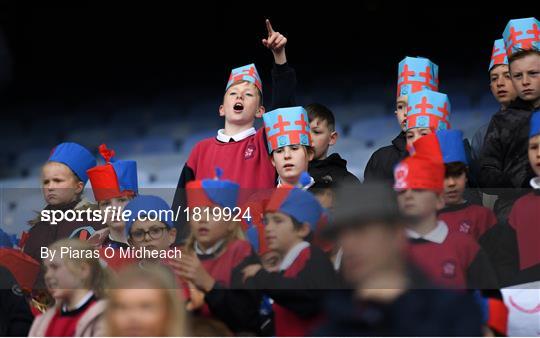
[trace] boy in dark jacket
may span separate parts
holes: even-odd
[[[517,95],[512,83],[508,65],[508,60],[503,39],[497,39],[494,43],[489,69],[489,80],[491,93],[495,99],[500,105],[499,111],[505,110],[512,101],[516,99]],[[478,163],[489,123],[487,123],[479,128],[472,138],[471,145],[471,153],[473,161],[472,169],[474,170],[476,177],[479,170],[479,163]]]
[[[332,111],[322,104],[313,103],[306,106],[310,123],[310,131],[315,154],[313,159],[309,163],[309,174],[314,178],[315,182],[322,182],[330,180],[336,185],[355,183],[360,183],[357,177],[347,170],[347,161],[342,158],[338,153],[332,153],[328,157],[329,147],[336,144],[339,135],[335,129],[335,119]]]
[[[326,254],[308,242],[322,214],[322,207],[311,193],[297,188],[284,188],[276,189],[265,208],[265,235],[267,243],[269,249],[279,252],[282,257],[278,272],[272,272],[265,270],[259,265],[250,265],[244,269],[244,278],[249,286],[262,291],[273,300],[273,306],[275,329],[276,336],[305,336],[317,326],[321,319],[321,303],[322,297],[328,290],[337,286],[337,280],[332,264]]]
[[[404,224],[400,217],[394,194],[388,185],[383,183],[368,183],[359,188],[337,190],[335,220],[326,233],[340,245],[343,251],[342,266],[343,277],[349,289],[338,290],[329,296],[325,313],[326,321],[314,334],[318,336],[478,336],[482,334],[481,315],[480,309],[470,294],[439,289],[429,282],[427,278],[406,259],[403,253],[407,245],[407,239],[404,232]]]
[[[480,166],[480,183],[483,188],[492,189],[487,191],[499,195],[494,209],[500,221],[504,221],[507,217],[515,200],[523,195],[522,188],[528,188],[528,183],[533,176],[527,161],[527,155],[529,120],[532,112],[540,108],[540,53],[538,49],[540,45],[540,37],[531,33],[535,27],[540,26],[540,22],[534,18],[510,20],[503,34],[509,61],[509,66],[513,85],[519,97],[510,104],[507,109],[494,115],[489,125],[481,155]]]
[[[383,147],[373,153],[366,166],[364,174],[364,182],[368,182],[374,180],[383,180],[389,182],[393,182],[393,172],[394,168],[407,154],[405,133],[408,101],[408,95],[424,89],[438,91],[438,66],[426,58],[418,57],[407,57],[399,63],[398,76],[396,109],[395,114],[397,118],[401,131],[392,141],[392,145]]]

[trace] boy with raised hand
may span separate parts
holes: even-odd
[[[425,89],[434,91],[438,91],[439,78],[438,77],[438,66],[426,58],[420,57],[406,57],[399,63],[398,72],[396,109],[395,114],[401,131],[392,141],[392,145],[386,146],[379,149],[373,153],[366,166],[364,174],[364,182],[368,182],[374,180],[381,180],[393,182],[393,172],[394,168],[403,158],[407,156],[406,137],[406,123],[408,100],[409,95]]]
[[[219,130],[216,137],[203,140],[195,145],[181,173],[174,198],[172,209],[176,211],[186,205],[185,185],[192,180],[197,180],[214,177],[214,167],[221,167],[226,174],[224,178],[237,182],[242,190],[240,201],[244,200],[247,196],[242,196],[258,189],[266,189],[274,187],[276,183],[276,175],[275,170],[266,152],[266,136],[263,129],[255,130],[254,125],[255,119],[261,118],[264,113],[262,83],[254,64],[250,64],[232,70],[226,86],[223,101],[219,108],[219,115],[225,119],[224,128]],[[272,73],[274,85],[285,89],[281,95],[279,90],[273,94],[273,104],[279,107],[293,106],[296,77],[294,70],[287,65],[285,52],[286,38],[278,32],[273,31],[270,23],[267,19],[268,38],[263,40],[263,44],[273,52],[275,65]],[[178,230],[178,239],[181,243],[188,236],[189,228],[180,216],[175,225]]]
[[[310,132],[313,143],[314,156],[309,165],[309,174],[313,177],[316,182],[330,180],[337,184],[346,183],[359,183],[358,178],[348,171],[346,167],[347,161],[343,159],[335,153],[328,156],[329,147],[337,142],[338,134],[335,128],[335,119],[331,110],[321,104],[313,103],[304,107],[308,113],[310,126]],[[285,107],[287,102],[291,106],[295,106],[295,99],[296,77],[294,73],[294,69],[288,65],[283,47],[287,39],[278,32],[274,31],[269,20],[266,20],[266,24],[268,33],[268,38],[263,40],[263,44],[273,52],[275,61],[274,68],[272,72],[273,82],[273,107]]]
[[[285,48],[288,41],[286,37],[279,32],[275,32],[269,19],[266,20],[267,37],[261,41],[265,47],[271,50],[274,58],[274,62],[271,74],[272,76],[272,107],[275,108],[287,107],[296,105],[295,98],[295,92],[297,83],[295,70],[288,63]]]
[[[540,36],[538,32],[540,22],[534,18],[527,18],[509,21],[503,34],[512,82],[518,96],[515,100],[511,102],[505,111],[493,116],[487,131],[481,155],[479,177],[481,186],[491,192],[498,195],[494,209],[500,221],[504,221],[507,217],[515,200],[522,195],[521,188],[527,188],[533,175],[527,161],[527,155],[529,120],[532,113],[540,108]]]

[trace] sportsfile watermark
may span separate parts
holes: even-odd
[[[249,207],[243,208],[237,207],[233,208],[225,207],[185,207],[179,206],[176,211],[170,210],[142,210],[134,214],[129,210],[113,206],[109,206],[102,210],[98,209],[94,210],[89,209],[83,210],[42,210],[40,213],[40,220],[55,225],[61,222],[95,222],[105,224],[109,220],[115,220],[125,222],[130,220],[135,221],[157,221],[170,220],[177,222],[183,218],[186,222],[194,221],[199,222],[204,221],[225,222],[234,221],[232,222],[251,221],[251,211]]]

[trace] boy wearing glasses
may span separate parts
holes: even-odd
[[[129,219],[125,223],[125,229],[129,244],[136,249],[143,247],[149,250],[168,250],[174,242],[176,237],[176,230],[173,224],[173,217],[172,212],[168,204],[160,197],[147,195],[140,195],[129,202],[125,209],[126,211],[130,211]]]

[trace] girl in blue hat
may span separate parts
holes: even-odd
[[[92,218],[97,215],[93,213],[98,208],[83,197],[83,191],[88,179],[86,171],[96,165],[96,161],[93,155],[84,147],[76,143],[61,143],[53,149],[49,158],[42,168],[41,173],[41,189],[46,206],[35,219],[29,222],[30,226],[29,236],[24,248],[24,252],[41,262],[40,252],[41,247],[45,247],[59,239],[66,238],[77,238],[86,240],[97,230],[101,229],[105,226],[96,218]],[[89,213],[82,213],[88,210],[93,211]]]

